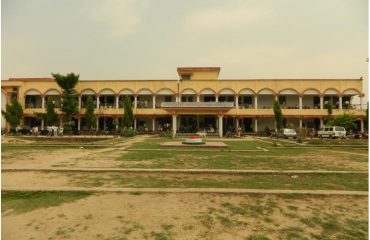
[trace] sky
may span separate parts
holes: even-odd
[[[1,79],[13,77],[51,77],[50,73],[80,73],[80,79],[178,79],[176,67],[221,67],[220,79],[273,78],[358,78],[364,76],[366,85],[368,77],[368,6],[367,0],[217,0],[29,0],[2,0],[1,17]]]

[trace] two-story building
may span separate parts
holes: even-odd
[[[76,88],[79,98],[80,113],[73,117],[78,130],[84,130],[84,116],[87,97],[91,96],[96,103],[97,129],[113,129],[113,119],[120,119],[123,114],[123,101],[125,96],[129,96],[132,101],[135,119],[133,127],[139,131],[154,131],[166,125],[170,125],[175,132],[213,131],[222,136],[225,131],[232,130],[240,126],[243,132],[255,132],[262,131],[267,127],[274,130],[275,126],[273,107],[274,100],[278,100],[281,104],[285,125],[295,128],[307,127],[316,129],[322,126],[328,115],[326,104],[331,102],[333,106],[333,116],[347,112],[352,113],[358,120],[359,130],[364,131],[364,123],[365,111],[362,100],[364,96],[362,88],[362,79],[218,79],[220,68],[216,67],[181,67],[177,69],[180,78],[171,80],[80,80]],[[2,80],[2,108],[13,97],[17,97],[24,109],[23,125],[38,126],[43,130],[44,122],[36,117],[35,112],[45,112],[47,99],[51,97],[59,115],[61,89],[52,78],[11,78],[7,80]],[[355,97],[359,98],[358,103],[353,102]],[[58,124],[63,124],[61,119]]]

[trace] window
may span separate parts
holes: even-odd
[[[181,102],[193,102],[194,101],[193,96],[182,96],[181,98]]]
[[[190,80],[191,79],[191,75],[189,74],[182,74],[181,77],[182,80]]]
[[[172,102],[172,97],[170,96],[165,96],[164,101],[167,102]]]
[[[215,102],[215,97],[213,96],[204,96],[204,102]]]
[[[286,96],[279,96],[279,102],[281,105],[285,105],[286,103]]]

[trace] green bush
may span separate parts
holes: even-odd
[[[172,130],[166,130],[163,135],[163,136],[168,138],[172,138],[173,134]]]
[[[135,134],[135,132],[133,128],[125,128],[121,130],[121,136],[124,137],[133,137]]]
[[[300,137],[298,137],[297,140],[298,143],[303,143],[303,139]]]

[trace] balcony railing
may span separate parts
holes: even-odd
[[[230,102],[165,102],[161,103],[161,105],[162,108],[232,108],[234,105],[234,103]]]
[[[26,110],[28,108],[32,109],[35,108],[42,108],[42,104],[32,103],[26,103],[25,106]]]

